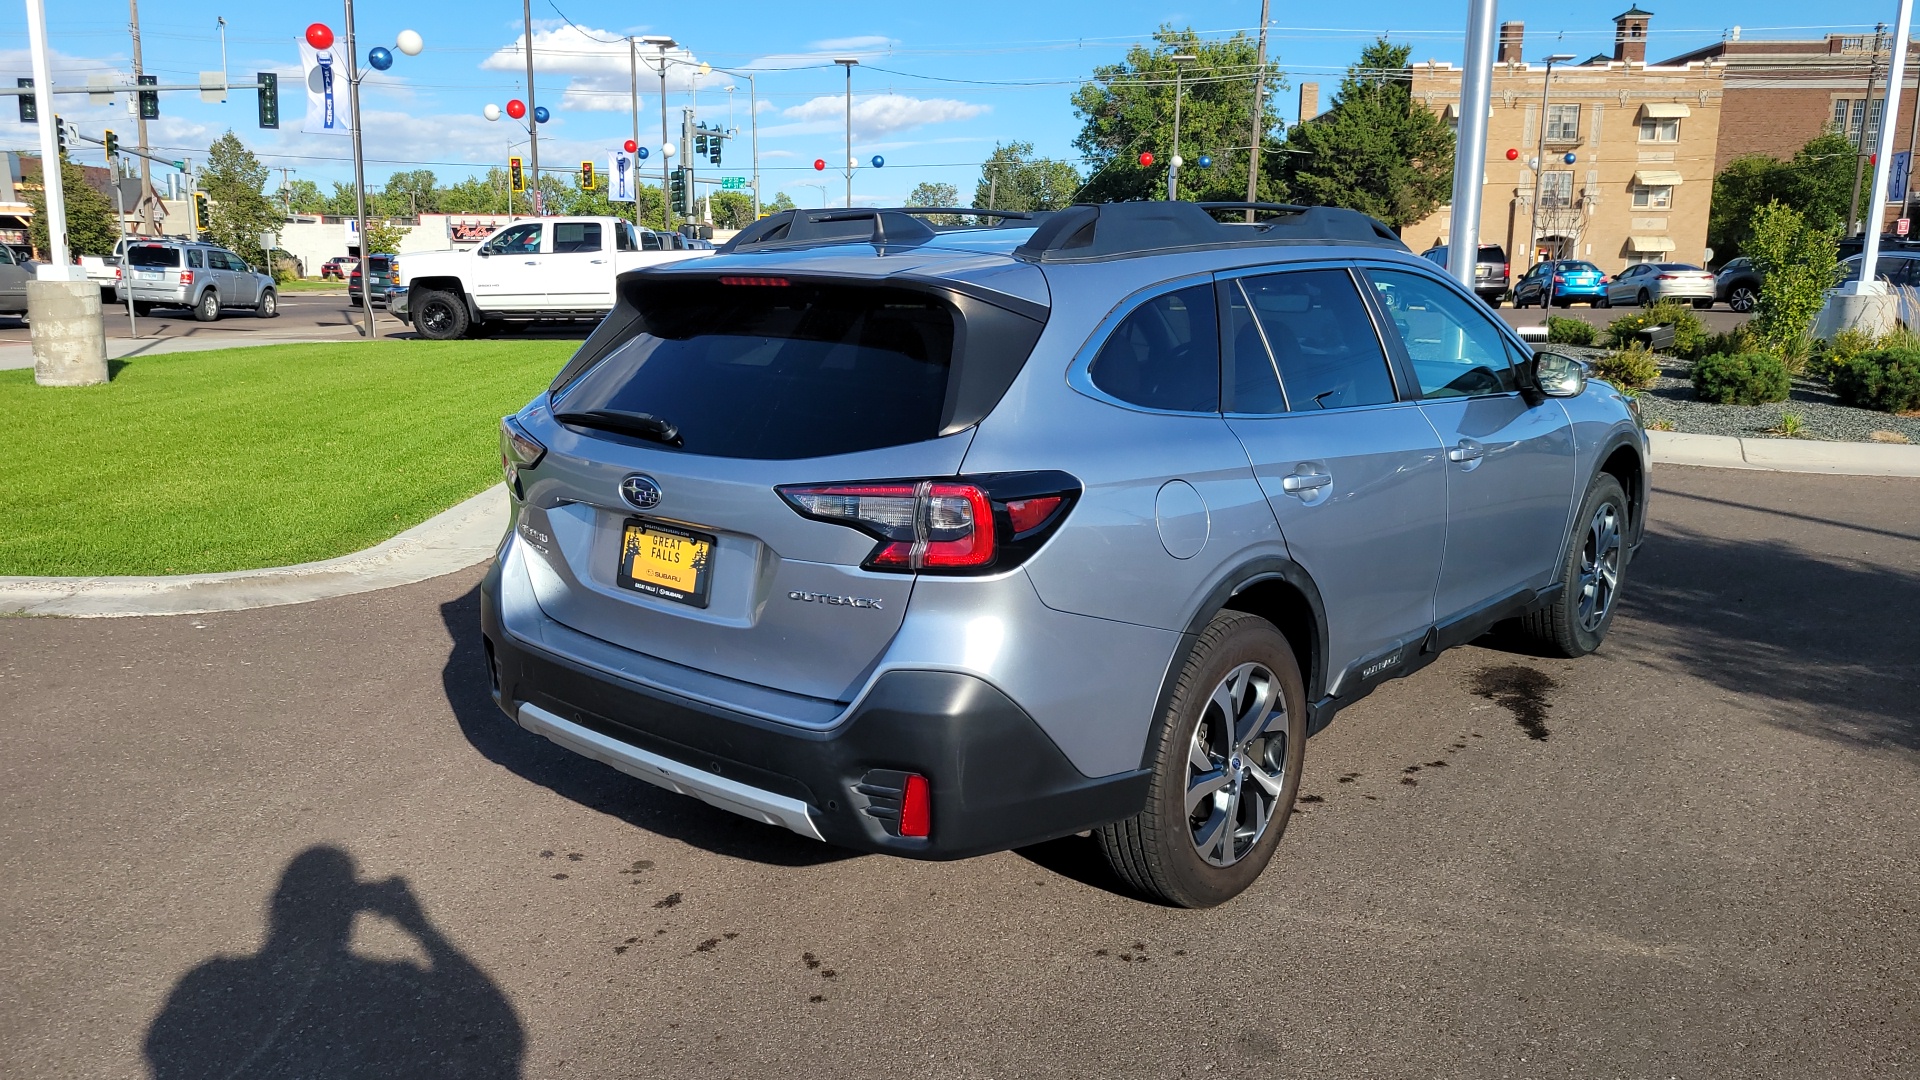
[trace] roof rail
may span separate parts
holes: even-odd
[[[1005,228],[1046,215],[1029,212],[919,206],[887,208],[797,209],[776,213],[751,224],[718,249],[722,254],[757,245],[863,241],[878,245],[915,245],[956,228]],[[996,219],[994,225],[963,227],[936,225],[920,219],[935,216],[967,216]]]
[[[1041,262],[1087,261],[1191,250],[1284,243],[1352,243],[1408,250],[1400,239],[1387,225],[1357,211],[1332,207],[1309,207],[1278,203],[1228,202],[1139,201],[1097,204],[1078,204],[1051,215],[1016,252],[1014,256]],[[1215,213],[1252,211],[1259,219],[1250,224],[1216,221]]]

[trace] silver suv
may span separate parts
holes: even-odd
[[[214,322],[226,308],[248,308],[261,318],[277,317],[277,295],[271,275],[256,271],[236,254],[212,244],[181,241],[155,241],[130,245],[121,263],[115,289],[116,302],[124,305],[131,296],[136,314],[145,314],[157,307],[190,308],[196,320]]]
[[[966,857],[1093,829],[1117,875],[1143,893],[1180,906],[1215,905],[1246,889],[1272,856],[1296,797],[1307,738],[1375,687],[1499,626],[1566,657],[1592,652],[1605,637],[1648,504],[1648,443],[1627,399],[1565,356],[1532,352],[1477,301],[1372,219],[1342,209],[1139,201],[1031,215],[936,209],[789,211],[755,223],[711,258],[622,274],[618,305],[541,396],[501,424],[513,522],[482,589],[483,627],[495,700],[521,726],[635,777],[836,845],[921,858]],[[948,225],[961,213],[992,218],[983,226]]]

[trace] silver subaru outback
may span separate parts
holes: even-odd
[[[959,858],[1092,830],[1117,875],[1143,894],[1181,906],[1215,905],[1246,889],[1273,856],[1296,796],[1307,738],[1368,691],[1498,627],[1566,657],[1592,653],[1605,637],[1648,507],[1648,442],[1627,399],[1565,356],[1532,352],[1479,302],[1372,219],[1346,210],[1270,205],[1145,202],[1080,206],[1044,216],[940,209],[791,211],[755,223],[712,258],[623,274],[616,308],[540,396],[501,425],[513,523],[482,589],[483,627],[496,701],[521,727],[647,781],[821,841],[914,858]]]

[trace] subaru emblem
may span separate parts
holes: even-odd
[[[625,478],[620,485],[620,493],[625,502],[639,510],[651,510],[658,505],[662,497],[661,489],[652,478],[641,474],[634,474]]]

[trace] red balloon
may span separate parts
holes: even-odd
[[[1142,152],[1139,157],[1139,164],[1143,167],[1148,167],[1152,166],[1155,160],[1154,155],[1150,152]]]
[[[334,35],[330,28],[324,23],[314,23],[307,28],[305,34],[306,39],[310,46],[317,50],[324,50],[330,48],[334,40]]]
[[[506,106],[506,110],[509,116],[515,119],[520,119],[524,117],[527,111],[524,103],[517,99],[510,99]]]
[[[1510,147],[1506,152],[1506,159],[1510,161],[1517,160],[1519,156],[1519,150]]]
[[[824,171],[827,163],[822,159],[817,159],[812,163],[816,171]]]
[[[637,151],[638,146],[635,140],[629,139],[623,145],[623,149],[628,153],[633,153]]]

